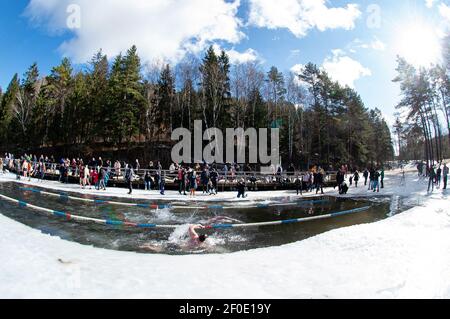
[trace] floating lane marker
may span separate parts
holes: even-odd
[[[215,210],[223,210],[224,208],[224,206],[220,205],[212,205],[208,207],[207,208]]]
[[[124,222],[123,221],[111,220],[106,220],[106,224],[109,225],[116,226],[120,226],[124,225]]]
[[[58,217],[62,217],[66,218],[67,217],[66,213],[58,211],[54,211],[53,214]]]
[[[137,224],[137,226],[135,227],[142,228],[154,228],[158,225],[152,224]]]
[[[24,187],[20,190],[28,191],[44,195],[59,197],[64,200],[68,200],[69,199],[78,201],[89,202],[100,205],[104,205],[106,204],[120,206],[145,208],[150,210],[165,209],[169,209],[180,210],[184,209],[193,210],[233,210],[238,208],[241,209],[256,209],[254,208],[267,209],[273,207],[279,207],[296,206],[300,207],[311,204],[317,204],[328,203],[330,199],[316,200],[307,200],[309,201],[302,200],[287,202],[288,201],[267,203],[262,204],[262,203],[251,205],[243,205],[238,207],[234,206],[213,205],[205,206],[179,206],[168,204],[149,204],[120,202],[98,199],[91,199],[71,196],[66,193],[54,193],[43,191],[37,189]]]
[[[225,225],[219,224],[215,225],[211,225],[211,228],[217,229],[232,228],[248,228],[268,226],[277,225],[290,224],[301,223],[316,220],[327,219],[336,217],[346,215],[363,212],[369,210],[372,206],[368,206],[345,211],[339,212],[323,215],[311,217],[295,219],[276,221],[256,223],[238,224],[232,224],[224,226]]]
[[[27,203],[26,203],[22,201],[18,201],[18,205],[21,207],[27,207]]]
[[[60,211],[53,210],[37,206],[21,201],[5,196],[0,194],[0,199],[7,201],[18,204],[21,207],[27,208],[36,211],[41,212],[46,215],[55,217],[59,218],[63,218],[67,220],[72,220],[80,222],[85,222],[98,224],[103,225],[117,226],[121,226],[145,228],[175,228],[180,225],[165,225],[143,224],[138,224],[125,221],[111,220],[105,220],[87,217],[75,215]]]
[[[217,225],[212,225],[211,228],[218,229],[227,229],[235,227],[231,224],[215,224]]]
[[[129,203],[109,201],[101,199],[93,199],[71,196],[66,193],[53,193],[39,190],[32,188],[28,188],[24,187],[19,189],[26,191],[37,193],[42,195],[46,195],[55,197],[59,197],[60,199],[67,200],[69,199],[79,201],[88,202],[100,205],[104,205],[106,204],[120,206],[134,207],[148,208],[155,209],[153,210],[167,208],[170,206],[168,205],[157,205],[141,204]]]

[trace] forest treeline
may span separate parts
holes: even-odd
[[[80,71],[76,71],[67,57],[46,76],[40,74],[37,64],[33,64],[21,78],[16,74],[4,92],[0,94],[0,139],[2,151],[19,152],[50,150],[61,152],[57,156],[85,156],[107,152],[123,157],[130,156],[130,149],[141,148],[139,155],[147,160],[147,155],[158,156],[163,160],[169,160],[171,147],[175,142],[170,140],[172,130],[182,127],[193,130],[194,120],[202,120],[204,129],[215,127],[222,129],[234,127],[251,128],[280,128],[280,151],[283,164],[294,163],[298,168],[314,164],[344,164],[357,165],[380,164],[393,158],[393,146],[389,128],[378,109],[368,110],[355,90],[333,81],[325,71],[313,64],[307,64],[300,73],[283,74],[275,66],[266,71],[256,62],[231,65],[226,52],[217,53],[211,46],[202,59],[190,56],[173,67],[167,64],[142,65],[135,46],[111,60],[100,51]]]
[[[405,160],[425,160],[429,163],[438,162],[450,158],[450,140],[449,136],[450,128],[450,35],[444,39],[442,46],[443,57],[442,63],[428,67],[415,67],[407,62],[404,58],[398,57],[397,77],[393,81],[400,84],[402,99],[398,106],[399,112],[394,126],[395,134],[397,135],[398,147],[400,151],[399,158]]]

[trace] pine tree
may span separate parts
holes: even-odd
[[[64,114],[67,101],[73,89],[73,79],[72,75],[73,71],[70,59],[64,58],[59,66],[53,68],[50,75],[46,78],[46,84],[43,89],[45,104],[44,110],[45,124],[44,143],[50,142],[54,146],[62,143],[61,138],[64,134],[62,125],[62,121]]]
[[[13,116],[13,112],[12,108],[20,88],[20,84],[18,74],[15,74],[8,86],[2,98],[0,106],[0,134],[2,143],[6,144],[8,141],[8,130],[11,120]]]
[[[281,112],[280,107],[284,101],[286,92],[284,78],[283,73],[279,72],[277,68],[273,66],[267,74],[267,80],[266,78],[267,88],[267,97],[269,104],[269,108],[268,113],[270,117],[269,122],[270,120],[269,126],[274,127],[279,127],[282,125],[282,121],[279,116]]]
[[[36,110],[38,97],[40,93],[42,85],[42,81],[39,77],[39,71],[36,63],[34,63],[25,74],[22,82],[12,103],[12,109],[13,115],[9,130],[9,138],[13,140],[20,141],[26,146],[29,145],[31,137],[29,133],[33,115]]]
[[[162,70],[158,84],[158,94],[159,98],[158,111],[159,109],[158,115],[155,122],[160,124],[160,133],[166,134],[166,139],[170,139],[173,127],[173,121],[175,97],[175,80],[172,73],[170,66],[167,64],[165,68]]]
[[[120,55],[114,61],[111,73],[109,88],[109,95],[110,99],[109,104],[111,115],[108,127],[108,131],[116,145],[126,141],[131,142],[133,137],[138,133],[140,111],[144,108],[145,100],[143,96],[144,89],[140,72],[141,68],[140,59],[137,54],[137,48],[134,46],[129,49],[124,57]]]
[[[109,64],[106,56],[100,49],[93,57],[90,62],[90,71],[87,75],[86,80],[87,90],[86,105],[82,112],[88,117],[83,124],[83,140],[89,143],[95,142],[99,142],[101,137],[103,141],[107,139],[109,132],[105,129],[110,121],[111,117],[111,111],[107,102],[108,100]]]
[[[229,71],[230,69],[228,57],[224,51],[222,51],[220,56],[217,56],[212,45],[207,51],[200,67],[201,81],[202,106],[204,123],[207,128],[215,127],[226,128],[229,121],[229,115],[228,108],[230,105],[230,86]]]

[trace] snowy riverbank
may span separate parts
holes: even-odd
[[[388,172],[386,180],[386,188],[382,195],[398,194],[409,197],[411,202],[421,205],[404,213],[374,224],[361,225],[335,230],[294,244],[225,255],[199,255],[183,256],[145,255],[93,248],[51,237],[0,215],[0,249],[4,257],[0,265],[0,298],[84,298],[98,297],[119,298],[367,298],[450,298],[450,208],[448,194],[438,191],[427,197],[424,182],[417,182],[413,172],[407,175],[407,187],[400,187],[400,172]],[[365,188],[351,189],[349,196],[363,196],[372,195]],[[293,196],[293,192],[270,192],[271,197]],[[248,200],[265,198],[266,193],[250,193]],[[225,193],[222,199],[234,200],[234,193]],[[48,188],[61,186],[47,181],[43,186]],[[1,181],[8,181],[10,177],[0,177]],[[109,192],[103,195],[114,196],[120,195]],[[136,192],[135,199],[142,195]],[[331,189],[328,194],[337,193]]]

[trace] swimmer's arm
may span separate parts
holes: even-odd
[[[198,239],[199,237],[198,233],[195,231],[199,229],[204,229],[205,227],[201,225],[194,225],[189,228],[189,234],[192,239]]]

